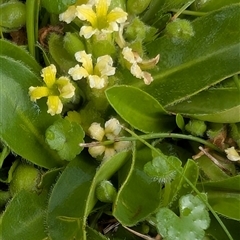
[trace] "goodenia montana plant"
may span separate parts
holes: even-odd
[[[239,17],[240,5],[238,0],[77,0],[0,0],[0,177],[1,239],[6,240],[49,240],[160,239],[167,240],[238,239],[240,215],[240,86],[240,26]]]

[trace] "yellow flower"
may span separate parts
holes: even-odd
[[[91,24],[87,26],[83,26],[80,31],[80,36],[84,36],[88,40],[92,35],[96,34],[96,35],[115,32],[119,30],[119,26],[118,24],[124,23],[127,19],[127,13],[122,10],[121,8],[117,7],[109,11],[109,7],[111,2],[111,0],[96,0],[94,5],[88,4],[83,4],[79,6],[76,7],[76,15],[80,20],[89,22]]]
[[[108,76],[114,75],[115,73],[115,68],[111,66],[113,65],[113,61],[111,57],[109,55],[105,55],[97,58],[97,62],[94,68],[93,66],[92,59],[92,55],[88,54],[84,51],[80,51],[75,54],[75,56],[76,60],[83,65],[80,66],[78,63],[75,67],[69,69],[68,73],[71,75],[74,80],[79,80],[83,78],[87,78],[89,82],[90,87],[92,88],[101,89],[105,87],[107,85],[108,81]]]
[[[31,86],[29,89],[29,93],[31,100],[31,101],[35,101],[43,97],[48,97],[47,103],[48,107],[48,111],[46,111],[52,115],[59,114],[63,111],[62,110],[63,106],[62,99],[69,99],[73,97],[74,96],[75,88],[67,77],[61,77],[57,79],[56,78],[56,69],[55,65],[51,64],[51,65],[42,69],[42,73],[41,75],[45,84],[45,86],[39,87],[35,87]]]
[[[93,0],[79,0],[73,5],[69,6],[67,10],[59,15],[59,20],[62,21],[63,21],[69,24],[71,22],[75,19],[77,12],[76,7],[78,6],[76,5],[87,4],[85,3],[90,4],[94,3],[93,2]]]
[[[149,60],[145,61],[140,57],[138,53],[133,51],[132,49],[128,47],[124,47],[122,51],[123,56],[124,58],[127,62],[127,68],[128,66],[133,76],[137,77],[135,78],[143,79],[145,84],[148,85],[153,81],[153,79],[150,73],[146,71],[142,71],[146,69],[151,69],[155,67],[159,60],[160,56],[159,53],[156,57]]]
[[[96,140],[100,142],[105,140],[103,139],[110,140],[114,140],[119,134],[121,130],[121,128],[120,124],[118,120],[114,118],[109,119],[105,124],[105,128],[102,128],[99,123],[93,122],[95,123],[92,123],[88,131],[91,138]],[[101,155],[104,154],[103,159],[104,160],[109,158],[116,154],[118,152],[122,151],[126,149],[131,145],[130,142],[126,141],[123,141],[119,142],[115,142],[112,144],[108,146],[100,145],[89,147],[89,152],[91,156],[96,158],[96,157]]]

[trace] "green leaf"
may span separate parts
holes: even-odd
[[[58,14],[63,12],[71,5],[76,4],[74,3],[78,0],[42,0],[41,3],[44,8],[46,8],[49,13],[51,13]]]
[[[99,232],[89,227],[86,228],[87,232],[87,236],[88,240],[109,240],[109,238],[107,238],[104,236]]]
[[[81,126],[77,123],[72,121],[72,122],[67,119],[61,119],[57,121],[46,130],[46,135],[45,133],[47,143],[48,143],[51,148],[57,151],[61,159],[69,161],[73,160],[76,156],[78,154],[84,149],[78,145],[80,144],[78,143],[83,143],[83,141],[85,134]]]
[[[73,239],[73,238],[86,240],[86,219],[97,201],[95,190],[96,192],[96,187],[102,180],[109,179],[125,162],[128,156],[128,152],[120,152],[108,160],[102,163],[96,172],[96,165],[93,164],[93,159],[89,158],[89,155],[86,156],[82,154],[78,156],[68,164],[54,187],[51,195],[49,201],[47,217],[48,231],[52,240],[67,239]]]
[[[178,174],[176,178],[171,182],[171,190],[169,196],[169,205],[174,206],[176,209],[176,201],[181,197],[193,191],[192,187],[186,182],[185,178],[186,178],[195,186],[199,177],[199,170],[197,165],[193,160],[189,159],[185,165],[183,169],[182,174]]]
[[[175,113],[179,113],[187,117],[195,118],[200,120],[212,122],[223,123],[231,123],[240,122],[240,100],[239,102],[240,91],[237,89],[213,89],[209,90],[203,91],[202,92],[180,103],[175,104],[174,106],[170,106],[166,108],[169,112]],[[209,108],[209,103],[212,105]]]
[[[155,181],[161,182],[164,183],[169,182],[174,179],[177,174],[176,169],[181,169],[181,166],[182,162],[176,157],[171,156],[169,157],[163,157],[159,156],[154,158],[153,159],[152,161],[145,164],[144,167],[144,172],[149,176]]]
[[[134,152],[131,165],[128,173],[125,180],[122,184],[115,201],[113,207],[113,216],[123,225],[128,226],[132,226],[145,219],[149,215],[153,212],[159,207],[161,200],[161,185],[157,182],[152,180],[148,175],[144,173],[143,169],[145,164],[152,158],[151,151],[147,148],[140,149],[135,149]],[[120,171],[119,174],[124,174],[124,172]]]
[[[47,127],[52,124],[55,120],[59,119],[59,116],[51,117],[47,112],[46,100],[39,101],[39,107],[35,103],[31,102],[28,94],[28,90],[30,86],[38,85],[40,82],[39,78],[25,66],[11,58],[0,56],[0,69],[1,83],[0,87],[1,97],[0,120],[0,139],[14,152],[24,158],[38,165],[46,168],[50,168],[62,165],[63,163],[54,151],[49,148],[45,141],[44,133]]]
[[[106,96],[109,102],[116,112],[127,122],[132,126],[137,129],[143,132],[162,132],[171,130],[174,126],[172,124],[174,119],[168,116],[166,112],[156,99],[155,99],[150,95],[137,88],[130,86],[121,85],[112,87],[106,90]]]
[[[45,225],[45,209],[47,197],[47,193],[43,193],[40,195],[23,190],[16,195],[9,203],[4,213],[3,212],[2,222],[0,226],[0,235],[2,236],[1,240],[13,240],[17,239],[32,240],[34,235],[34,240],[41,240],[46,238]]]
[[[22,47],[16,45],[8,41],[1,39],[0,40],[0,56],[12,58],[16,61],[20,62],[31,70],[36,74],[39,74],[41,70],[41,67],[31,55]]]
[[[180,218],[173,212],[167,208],[161,208],[156,215],[157,224],[157,228],[162,237],[167,240],[184,239],[189,239],[202,240],[205,234],[203,230],[207,229],[210,223],[210,219],[207,210],[205,206],[199,198],[190,194],[181,197],[179,202]]]
[[[85,214],[86,203],[85,202],[89,193],[91,182],[95,174],[96,168],[91,162],[91,159],[87,159],[81,153],[81,157],[79,156],[69,163],[58,180],[54,187],[50,196],[49,201],[47,212],[47,220],[46,222],[48,227],[47,231],[52,240],[74,239],[74,237],[77,239],[86,239],[85,226],[86,217]]]
[[[204,189],[205,193],[207,191],[209,204],[211,205],[216,212],[228,218],[235,220],[240,220],[240,214],[239,210],[240,200],[240,184],[239,186],[240,179],[240,175],[236,175],[238,176],[230,177],[221,181],[200,183],[198,187]]]
[[[239,28],[239,18],[240,4],[234,4],[214,12],[208,14],[193,21],[192,25],[195,35],[187,41],[177,41],[165,36],[158,39],[147,46],[150,56],[155,56],[157,52],[161,54],[161,59],[158,64],[159,68],[159,73],[153,74],[154,80],[148,87],[139,82],[134,84],[139,86],[157,99],[161,103],[163,107],[168,107],[185,100],[207,88],[233,75],[240,73],[239,56],[239,52],[240,44],[239,39],[240,35]],[[204,103],[209,106],[207,98]]]

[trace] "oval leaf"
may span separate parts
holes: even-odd
[[[129,86],[121,85],[112,87],[106,90],[106,95],[109,102],[116,112],[127,122],[132,126],[137,129],[143,132],[162,132],[171,130],[174,126],[173,124],[174,120],[172,117],[168,116],[166,112],[159,103],[159,102],[150,95],[137,88]]]
[[[172,105],[182,101],[215,84],[220,82],[230,76],[240,73],[239,54],[240,43],[239,19],[240,4],[234,4],[208,14],[193,21],[192,25],[195,35],[187,41],[172,39],[166,36],[160,38],[148,45],[148,50],[151,56],[155,56],[157,52],[161,54],[161,59],[158,64],[159,68],[159,72],[153,76],[155,80],[148,86],[141,84],[142,88],[156,98],[164,107]]]
[[[2,220],[0,227],[1,234],[2,240],[13,240],[17,239],[32,240],[34,235],[34,240],[41,240],[46,238],[45,225],[45,209],[47,197],[46,193],[40,195],[23,190],[16,195],[9,203],[3,215]]]
[[[0,139],[10,147],[12,151],[24,158],[38,165],[46,168],[50,168],[63,165],[63,163],[58,156],[57,153],[50,149],[46,143],[44,134],[47,127],[52,124],[56,120],[60,118],[56,116],[52,118],[47,112],[46,100],[38,102],[40,107],[31,101],[28,92],[29,87],[38,85],[40,82],[37,76],[26,67],[13,59],[0,56],[0,67],[1,83],[0,87],[1,97],[0,120]]]
[[[131,226],[135,225],[140,221],[144,220],[144,219],[158,208],[161,202],[161,198],[160,194],[162,185],[157,182],[152,180],[148,175],[144,173],[143,169],[145,164],[151,159],[152,159],[151,150],[147,148],[142,148],[134,151],[132,162],[129,172],[119,191],[116,199],[113,206],[113,214],[120,223],[126,226]],[[118,175],[125,175],[125,173],[121,173]]]
[[[179,113],[185,115],[185,116],[194,118],[205,121],[221,123],[231,123],[240,122],[240,91],[237,89],[213,89],[209,90],[203,91],[202,92],[194,96],[189,99],[177,104],[173,106],[167,107],[167,110],[174,113]]]

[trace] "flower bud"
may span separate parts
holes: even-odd
[[[67,52],[73,56],[76,52],[85,50],[85,46],[79,35],[80,34],[67,32],[64,37],[63,40],[63,45]]]
[[[148,6],[150,4],[151,0],[128,0],[127,3],[127,11],[132,14],[139,14],[143,12]]]
[[[195,120],[193,119],[189,121],[185,126],[185,130],[191,133],[192,135],[197,136],[203,136],[207,128],[207,127],[204,121],[199,120]]]
[[[115,200],[117,193],[116,189],[115,188],[110,181],[106,180],[104,180],[97,186],[96,191],[96,195],[98,199],[102,202],[111,203]]]
[[[188,20],[182,19],[177,19],[167,24],[166,29],[166,34],[176,39],[187,40],[194,36],[194,32],[191,24]]]
[[[13,173],[12,181],[10,183],[10,192],[12,196],[13,196],[22,190],[33,191],[37,191],[37,185],[39,181],[40,177],[40,173],[39,170],[32,166],[27,164],[22,164],[22,163],[17,166]]]
[[[0,27],[1,27],[3,32],[9,32],[13,30],[18,29],[25,25],[26,21],[26,11],[25,4],[24,4],[21,2],[8,2],[1,5],[0,6]]]

